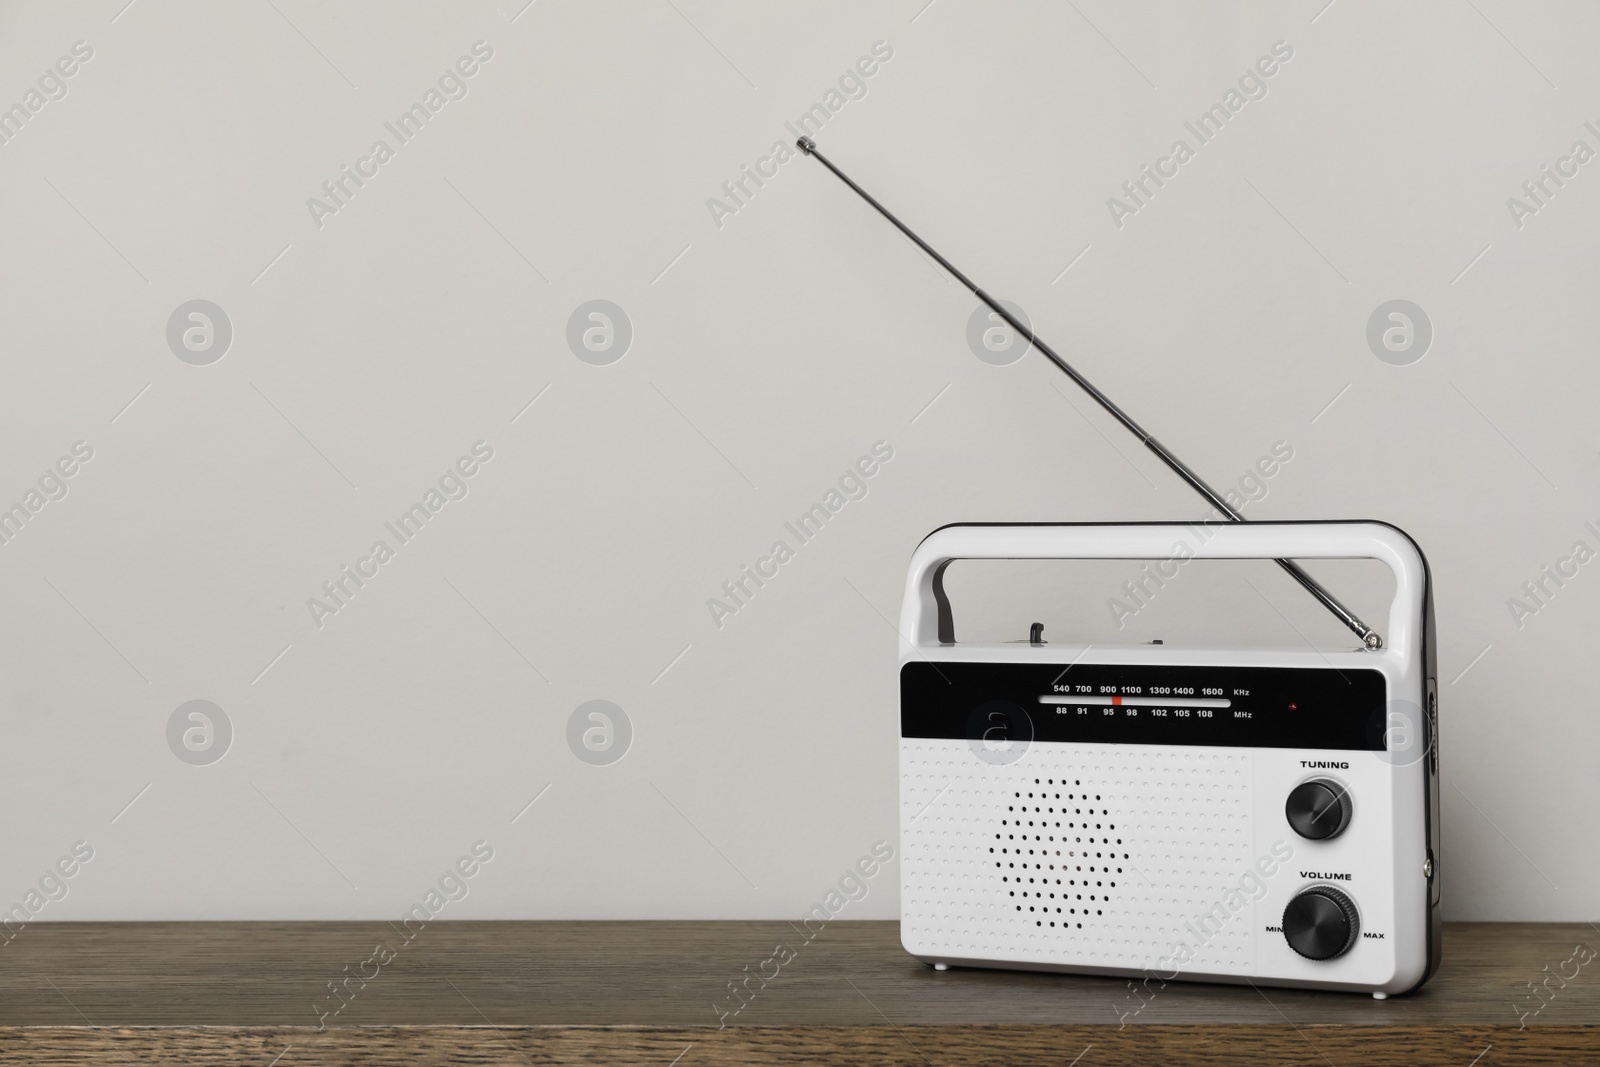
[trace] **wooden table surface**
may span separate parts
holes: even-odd
[[[383,923],[74,923],[29,925],[0,948],[0,1064],[247,1064],[303,1067],[342,1064],[653,1064],[662,1067],[737,1063],[920,1064],[1258,1064],[1600,1064],[1600,959],[1593,959],[1600,932],[1588,924],[1446,924],[1443,968],[1419,994],[1380,1002],[1361,995],[1171,983],[1141,1003],[1124,980],[977,970],[934,971],[903,953],[895,922],[838,922],[807,942],[803,932],[784,922],[435,922],[405,938],[397,926]],[[780,942],[794,953],[740,1010],[728,983],[765,970]]]

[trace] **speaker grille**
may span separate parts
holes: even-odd
[[[1101,917],[1129,857],[1123,845],[1102,795],[1083,791],[1082,780],[1035,779],[1029,791],[1016,790],[990,850],[1019,917],[1032,918],[1037,928],[1083,928],[1085,919]]]
[[[1250,755],[1239,750],[1036,743],[1009,766],[984,763],[960,740],[902,739],[902,939],[914,952],[958,958],[1139,969],[1168,958],[1180,941],[1191,946],[1190,971],[1249,972],[1253,962],[1249,906],[1233,908],[1241,878],[1252,870]]]

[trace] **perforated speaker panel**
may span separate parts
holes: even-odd
[[[1194,952],[1189,971],[1246,975],[1255,965],[1250,908],[1233,906],[1241,880],[1253,870],[1251,755],[1236,749],[1035,743],[1010,765],[985,762],[962,740],[902,739],[902,941],[921,956],[1138,970],[1169,956],[1180,941]]]

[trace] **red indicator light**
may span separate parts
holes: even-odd
[[[1292,702],[1288,704],[1288,710],[1293,711],[1297,710],[1297,704]]]

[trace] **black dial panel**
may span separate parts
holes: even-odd
[[[915,661],[901,667],[902,737],[1283,748],[1381,751],[1385,749],[1386,686],[1383,674],[1374,669],[1017,664]]]

